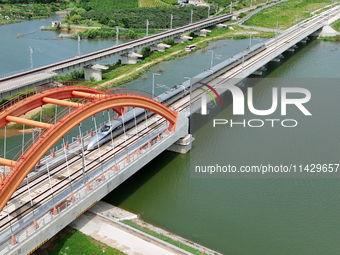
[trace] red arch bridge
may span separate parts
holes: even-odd
[[[38,87],[34,93],[15,98],[0,107],[0,128],[5,128],[4,149],[4,154],[0,159],[0,223],[0,255],[14,251],[19,245],[22,253],[29,253],[34,248],[41,244],[39,238],[32,238],[40,231],[45,231],[43,236],[52,237],[59,230],[52,226],[60,221],[68,224],[94,203],[100,199],[156,156],[180,138],[188,130],[187,123],[187,118],[177,121],[181,117],[175,109],[151,94],[139,90],[123,89],[113,89],[102,91],[94,88],[88,83],[79,84],[69,83],[56,83]],[[126,112],[128,106],[130,111],[140,108],[146,110],[141,122],[136,122],[136,118],[133,126],[128,128],[123,125],[124,132],[103,145],[91,151],[86,150],[86,145],[96,133],[101,126],[112,121]],[[21,124],[23,128],[32,127],[32,136],[29,141],[20,145],[18,153],[11,159],[6,158],[6,127],[9,123],[14,124]],[[54,105],[56,115],[47,122],[43,122],[44,116],[43,105]],[[38,120],[31,120],[24,116],[33,110],[37,111]],[[96,118],[103,111],[104,123],[97,123]],[[77,132],[72,141],[64,138],[71,132]],[[92,123],[86,131],[83,123],[92,118]],[[177,131],[180,122],[183,127],[181,133]],[[29,136],[23,132],[23,138]],[[60,149],[54,147],[58,143]],[[105,188],[105,192],[99,191]]]

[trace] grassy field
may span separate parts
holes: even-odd
[[[160,239],[164,241],[179,247],[195,255],[200,255],[202,254],[200,251],[193,248],[184,244],[174,240],[169,237],[163,235],[155,232],[147,228],[144,228],[138,224],[130,220],[124,220],[123,223],[137,229],[146,233],[150,235]]]
[[[58,255],[62,254],[73,255],[95,255],[99,254],[116,255],[124,255],[125,253],[113,248],[106,245],[84,234],[77,230],[75,230],[69,227],[67,227],[60,231],[57,235],[57,239],[52,242],[48,243],[49,245],[47,249],[43,249],[41,248],[34,252],[34,254],[41,255]]]
[[[334,24],[333,22],[331,26],[337,31],[339,32],[340,30],[340,20],[335,21]]]
[[[286,29],[294,25],[297,21],[299,22],[309,17],[311,9],[316,10],[322,7],[324,2],[326,6],[332,2],[329,0],[290,0],[290,1],[278,4],[274,6],[264,10],[254,16],[244,23],[244,25],[253,26],[272,28],[276,28],[276,22],[278,22],[278,29],[282,30]]]
[[[119,0],[90,0],[89,3],[93,10],[112,10],[129,9],[138,8],[138,0],[123,0],[125,1]]]
[[[335,35],[337,36],[325,37],[320,37],[318,38],[325,41],[340,42],[340,35]]]
[[[169,5],[159,0],[140,0],[139,3],[140,7],[144,8],[147,7],[145,8],[158,7],[166,7]]]
[[[179,2],[176,0],[161,0],[161,1],[166,3],[169,4],[175,4]]]

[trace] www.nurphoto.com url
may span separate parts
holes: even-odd
[[[304,164],[296,165],[298,164],[282,165],[283,164],[277,165],[266,164],[256,165],[244,165],[240,166],[230,165],[221,165],[215,164],[217,165],[203,166],[195,166],[195,173],[207,173],[211,174],[218,173],[258,173],[262,174],[273,173],[316,173],[314,174],[321,173],[337,173],[339,168],[339,164]]]

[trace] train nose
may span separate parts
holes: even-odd
[[[98,145],[100,138],[97,133],[96,135],[94,135],[92,139],[89,142],[87,146],[87,150],[90,151],[98,148]]]

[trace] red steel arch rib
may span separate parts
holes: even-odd
[[[170,110],[168,107],[152,99],[140,95],[126,94],[121,94],[109,95],[105,94],[81,106],[59,121],[46,131],[46,132],[23,156],[20,160],[16,162],[12,169],[12,170],[0,186],[0,211],[2,210],[10,198],[27,175],[36,164],[56,142],[60,139],[73,128],[88,118],[98,113],[109,109],[116,108],[126,107],[128,106],[141,108],[152,111],[168,120],[170,124],[169,128],[175,129],[176,125],[178,112]]]
[[[80,86],[62,86],[64,87],[55,88],[41,92],[25,99],[17,103],[5,110],[0,113],[0,128],[5,126],[11,121],[6,117],[10,116],[19,117],[30,111],[42,106],[46,104],[54,104],[76,108],[80,106],[80,104],[63,101],[61,100],[76,98],[81,98],[85,97],[92,98],[97,98],[102,95],[107,93],[106,92],[91,88]],[[119,116],[126,111],[126,107],[121,107],[112,109],[117,112],[117,116]]]
[[[76,98],[80,97],[72,94],[73,91],[79,91],[84,93],[99,94],[105,94],[105,91],[100,91],[96,89],[79,86],[64,86],[59,88],[55,88],[41,92],[25,99],[17,103],[5,110],[0,113],[0,128],[5,126],[10,122],[5,118],[8,116],[14,116],[19,117],[30,111],[42,106],[49,102],[44,102],[44,98],[49,98],[58,100],[62,100]]]

